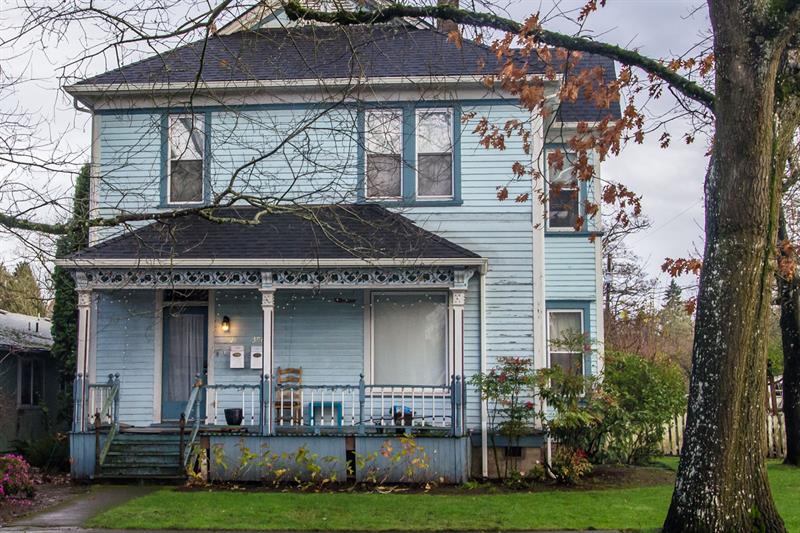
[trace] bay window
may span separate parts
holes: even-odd
[[[417,110],[416,121],[417,179],[417,197],[424,198],[451,198],[453,194],[453,118],[451,109],[424,109]]]
[[[402,198],[402,109],[394,110],[368,110],[365,115],[365,130],[366,198]]]
[[[447,357],[447,330],[448,308],[447,293],[373,293],[371,310],[372,363],[372,383],[379,385],[404,384],[427,385],[446,385],[448,372]]]
[[[204,198],[204,168],[205,146],[204,118],[199,115],[170,115],[168,123],[168,154],[167,201],[172,204],[185,204],[202,202]]]
[[[549,364],[550,368],[558,366],[566,373],[577,374],[583,374],[583,348],[585,341],[583,323],[583,312],[579,310],[552,310],[548,312]]]

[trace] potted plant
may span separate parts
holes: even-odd
[[[240,408],[224,408],[224,413],[227,425],[236,426],[242,425],[243,417],[243,410]]]

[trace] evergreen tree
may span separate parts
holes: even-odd
[[[77,339],[77,295],[74,281],[71,275],[61,267],[55,267],[53,274],[54,302],[51,332],[53,340],[52,354],[62,364],[61,371],[65,382],[71,382],[75,375]],[[68,233],[58,239],[56,246],[56,257],[63,257],[85,248],[88,244],[88,232],[90,177],[89,164],[83,166],[76,179],[74,197],[72,219]]]
[[[665,292],[662,309],[658,313],[659,330],[658,341],[658,351],[683,368],[688,377],[691,370],[691,362],[694,326],[691,316],[687,310],[682,295],[682,290],[673,278]]]
[[[12,275],[4,266],[0,264],[0,309],[15,313],[37,316],[43,316],[46,311],[40,288],[29,262],[20,262],[15,268]]]
[[[675,311],[679,311],[683,309],[684,304],[682,298],[682,292],[674,278],[672,278],[669,286],[665,292],[664,305],[664,310]]]

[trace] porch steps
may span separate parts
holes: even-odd
[[[180,452],[180,436],[176,433],[172,434],[130,433],[122,432],[115,436],[108,453],[96,476],[97,480],[129,481],[140,480],[170,482],[178,482],[185,479]]]

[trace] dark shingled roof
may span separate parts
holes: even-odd
[[[480,258],[476,254],[414,224],[406,218],[374,203],[336,206],[307,206],[294,213],[280,213],[264,216],[259,224],[218,223],[196,215],[189,215],[161,222],[155,222],[137,230],[105,241],[70,256],[72,260],[149,259],[285,259],[300,260],[333,259],[435,258],[439,259]],[[216,209],[214,216],[251,220],[259,210],[250,206]]]
[[[393,25],[351,26],[347,27],[310,25],[293,28],[267,28],[254,31],[240,31],[229,35],[209,37],[208,42],[199,41],[82,81],[76,85],[103,84],[191,83],[196,80],[202,57],[201,79],[205,82],[377,77],[432,76],[465,76],[484,75],[498,72],[502,65],[488,47],[465,39],[460,49],[449,42],[445,34],[433,29]],[[590,101],[564,104],[562,111],[563,121],[596,120],[608,116],[619,117],[619,106],[615,104],[609,109],[598,109]],[[603,57],[584,54],[577,68],[604,67],[606,80],[614,79],[614,61]],[[532,70],[544,71],[544,66],[540,65]]]

